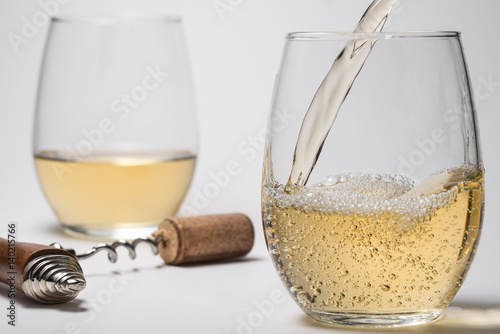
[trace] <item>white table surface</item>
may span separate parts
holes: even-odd
[[[103,11],[137,10],[172,12],[183,15],[190,49],[198,99],[201,142],[199,161],[192,189],[200,189],[210,180],[209,172],[223,169],[228,161],[237,160],[243,169],[218,196],[199,208],[199,213],[244,212],[252,218],[256,232],[256,241],[252,252],[244,259],[213,264],[181,267],[165,266],[160,258],[152,256],[147,246],[140,246],[136,261],[129,260],[124,249],[119,250],[119,262],[111,265],[103,254],[81,262],[89,284],[76,300],[62,305],[41,305],[20,295],[16,297],[16,327],[8,326],[6,317],[9,300],[6,286],[0,284],[0,333],[209,333],[355,333],[359,331],[336,329],[309,320],[286,293],[267,254],[260,221],[260,177],[263,151],[261,147],[255,147],[256,156],[252,158],[238,153],[237,146],[260,133],[266,122],[275,74],[278,67],[285,32],[301,30],[350,30],[370,1],[320,0],[231,1],[234,10],[225,13],[223,21],[213,7],[214,1],[192,0],[188,1],[132,0],[125,1],[73,0],[61,6],[60,13],[88,14]],[[500,212],[496,207],[500,201],[500,159],[498,153],[498,135],[500,92],[499,43],[485,43],[490,40],[498,41],[499,23],[494,20],[494,13],[500,12],[500,2],[493,0],[436,0],[402,1],[404,6],[388,25],[388,29],[445,29],[462,30],[474,88],[486,80],[495,82],[487,97],[477,102],[487,179],[487,207],[483,234],[476,259],[462,288],[442,320],[429,326],[390,332],[427,333],[500,333],[500,223]],[[0,5],[0,150],[0,236],[6,236],[8,222],[16,222],[18,240],[47,244],[55,241],[79,251],[88,250],[96,241],[73,239],[61,233],[54,215],[42,195],[34,172],[30,146],[33,109],[40,60],[46,27],[15,54],[6,37],[9,32],[20,32],[23,17],[30,17],[41,10],[37,0],[1,0]],[[192,203],[192,191],[185,202]]]

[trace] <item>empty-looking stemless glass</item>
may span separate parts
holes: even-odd
[[[270,119],[263,174],[262,197],[263,222],[269,251],[280,278],[300,308],[314,319],[328,323],[359,326],[393,326],[425,323],[436,319],[452,300],[462,284],[475,253],[481,230],[483,211],[483,172],[475,112],[459,34],[454,32],[430,32],[426,33],[382,33],[363,35],[335,33],[289,33],[275,89]],[[354,39],[373,44],[373,48],[349,93],[325,142],[307,183],[303,186],[289,181],[297,139],[305,115],[318,88],[344,46]]]
[[[188,190],[194,172],[197,149],[197,130],[191,73],[180,19],[173,17],[143,18],[138,17],[110,18],[60,18],[52,20],[43,60],[34,127],[34,154],[39,181],[47,199],[55,212],[65,231],[74,234],[122,238],[130,238],[149,233],[163,219],[176,214]]]

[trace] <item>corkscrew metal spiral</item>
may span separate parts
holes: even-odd
[[[106,251],[108,254],[108,258],[111,263],[115,263],[118,259],[118,255],[116,249],[122,247],[128,249],[130,258],[135,259],[137,254],[136,253],[136,248],[140,243],[144,243],[149,244],[154,255],[158,255],[158,244],[162,239],[158,237],[154,239],[152,239],[145,237],[134,239],[131,243],[125,240],[118,240],[110,244],[102,243],[95,246],[86,252],[82,254],[76,254],[75,249],[69,249],[63,248],[62,244],[56,243],[52,243],[51,246],[56,248],[65,250],[74,255],[79,259],[86,259],[91,257],[99,252]]]

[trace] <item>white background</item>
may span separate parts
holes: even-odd
[[[252,218],[256,231],[256,242],[252,252],[245,261],[178,268],[162,266],[161,259],[150,256],[148,248],[140,249],[136,262],[129,261],[123,251],[118,264],[108,264],[104,255],[82,263],[88,282],[88,288],[73,302],[57,306],[43,306],[17,296],[17,327],[7,326],[7,288],[0,287],[0,332],[5,333],[129,333],[145,332],[195,333],[313,333],[338,331],[309,321],[288,296],[276,299],[270,297],[285,293],[266,252],[260,220],[260,179],[263,150],[258,144],[255,148],[256,157],[238,152],[238,145],[248,145],[265,128],[275,75],[278,68],[286,32],[313,30],[352,30],[371,0],[220,0],[233,9],[219,14],[212,0],[67,0],[57,14],[90,15],[128,11],[151,13],[173,13],[183,16],[196,87],[201,147],[193,189],[201,190],[211,180],[209,173],[223,170],[229,161],[236,160],[243,170],[214,198],[198,206],[199,213],[244,212]],[[411,332],[462,333],[500,333],[500,243],[496,240],[500,232],[500,212],[496,207],[500,201],[500,159],[498,154],[500,89],[500,49],[498,42],[500,2],[493,0],[402,0],[397,12],[386,26],[386,30],[462,30],[473,87],[480,87],[481,98],[477,105],[487,179],[487,200],[483,235],[477,256],[467,279],[444,320],[425,328],[417,328]],[[48,25],[43,25],[37,34],[15,52],[7,37],[10,32],[20,34],[24,18],[29,20],[42,9],[37,0],[0,0],[0,235],[5,236],[8,222],[17,222],[19,239],[40,243],[60,242],[82,251],[96,242],[71,239],[60,232],[54,216],[44,199],[37,183],[31,155],[31,132],[39,67]],[[193,191],[185,201],[193,207]],[[486,87],[483,81],[495,83]]]

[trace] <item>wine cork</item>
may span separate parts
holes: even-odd
[[[188,263],[218,260],[242,256],[246,255],[252,248],[254,241],[254,229],[251,221],[246,215],[236,213],[232,214],[224,214],[187,217],[169,218],[165,220],[159,225],[159,229],[152,235],[161,239],[158,245],[159,254],[167,264],[176,265]]]

